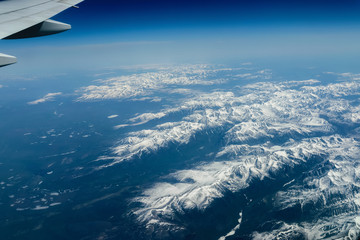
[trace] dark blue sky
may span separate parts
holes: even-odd
[[[337,59],[341,56],[352,57],[360,55],[360,0],[301,0],[267,0],[217,0],[200,1],[178,0],[127,0],[86,0],[79,4],[80,9],[71,8],[53,18],[73,25],[73,30],[57,35],[32,39],[1,42],[1,52],[18,56],[20,62],[13,69],[20,71],[20,67],[36,69],[41,61],[43,65],[52,65],[54,69],[76,67],[88,68],[131,64],[175,62],[210,62],[215,60],[221,62],[237,59],[265,58],[272,59],[283,57],[292,58],[314,58]],[[30,65],[22,65],[23,62],[34,64]],[[53,63],[46,60],[50,58]]]
[[[203,31],[211,31],[215,34],[231,29],[238,28],[246,29],[253,32],[259,29],[275,28],[310,28],[319,27],[325,29],[334,27],[339,28],[348,28],[354,26],[360,26],[360,1],[350,0],[337,1],[333,0],[313,0],[293,1],[275,0],[271,1],[257,0],[213,0],[203,1],[175,0],[171,1],[157,0],[130,0],[126,1],[104,0],[86,0],[79,5],[81,9],[70,9],[58,15],[55,19],[69,23],[73,25],[74,30],[65,34],[60,38],[86,38],[89,43],[103,41],[118,37],[125,41],[163,40],[188,39],[201,35]]]
[[[117,35],[125,41],[160,40],[169,40],[191,38],[194,34],[199,35],[203,31],[221,32],[228,29],[241,28],[253,31],[270,28],[310,28],[319,27],[324,29],[333,28],[339,28],[360,27],[360,0],[312,0],[287,0],[274,0],[270,1],[258,0],[213,0],[203,1],[175,0],[171,1],[157,0],[130,0],[126,1],[120,0],[86,0],[79,5],[81,9],[69,9],[54,18],[73,25],[74,31],[64,36],[75,37],[85,37],[91,42],[96,42]]]
[[[64,16],[68,14],[70,18],[75,19],[90,27],[105,22],[107,23],[108,27],[123,27],[127,28],[136,27],[144,27],[149,26],[154,27],[190,25],[223,24],[237,24],[258,23],[262,24],[274,22],[301,22],[305,23],[310,22],[327,22],[359,21],[360,17],[360,1],[350,0],[334,1],[336,0],[305,0],[301,1],[297,0],[293,1],[275,0],[270,1],[258,0],[213,0],[203,1],[175,0],[171,1],[155,0],[131,0],[127,1],[101,0],[87,0],[80,4],[81,10],[73,14],[68,11]]]

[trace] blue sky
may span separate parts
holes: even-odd
[[[200,27],[248,25],[295,24],[311,24],[315,23],[320,24],[348,22],[359,22],[360,19],[359,14],[360,6],[359,1],[349,0],[340,1],[328,0],[305,0],[301,1],[297,0],[290,1],[278,0],[267,1],[259,0],[214,0],[202,1],[196,0],[192,1],[186,0],[182,1],[178,0],[171,1],[155,0],[151,1],[147,0],[118,1],[110,0],[100,1],[92,0],[87,0],[81,4],[81,11],[74,14],[67,12],[61,15],[69,19],[90,31],[92,26],[99,26],[111,31],[125,31],[150,28],[163,28]]]
[[[356,59],[360,51],[360,1],[348,0],[342,1],[326,0],[311,1],[307,0],[295,1],[226,0],[222,1],[181,1],[143,0],[123,1],[103,0],[105,1],[87,0],[79,5],[81,9],[69,9],[53,18],[72,24],[73,29],[69,32],[47,37],[13,41],[1,41],[1,52],[16,55],[20,62],[6,71],[27,72],[46,68],[50,71],[60,70],[102,68],[130,64],[200,62],[226,62],[259,59],[269,59],[282,57],[304,59],[312,59],[321,57],[332,58],[349,58]]]

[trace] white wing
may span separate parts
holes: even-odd
[[[55,15],[83,1],[84,0],[2,0],[0,3],[0,39],[8,38],[9,39],[33,37],[42,36],[61,32],[70,29],[70,25],[54,21],[49,19]],[[16,62],[16,58],[5,54],[0,54],[0,67]]]

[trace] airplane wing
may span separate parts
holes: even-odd
[[[51,20],[50,18],[63,11],[83,1],[84,0],[0,0],[0,39],[13,39],[35,37],[53,34],[68,30],[72,27],[67,24]],[[16,57],[11,56],[0,53],[0,67],[11,64],[16,62]]]

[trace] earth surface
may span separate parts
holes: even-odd
[[[285,72],[252,63],[238,63],[233,65],[200,64],[131,66],[99,72],[82,72],[14,81],[2,81],[0,88],[0,224],[1,239],[228,239],[358,239],[360,231],[360,75],[354,71],[336,71],[311,67]]]

